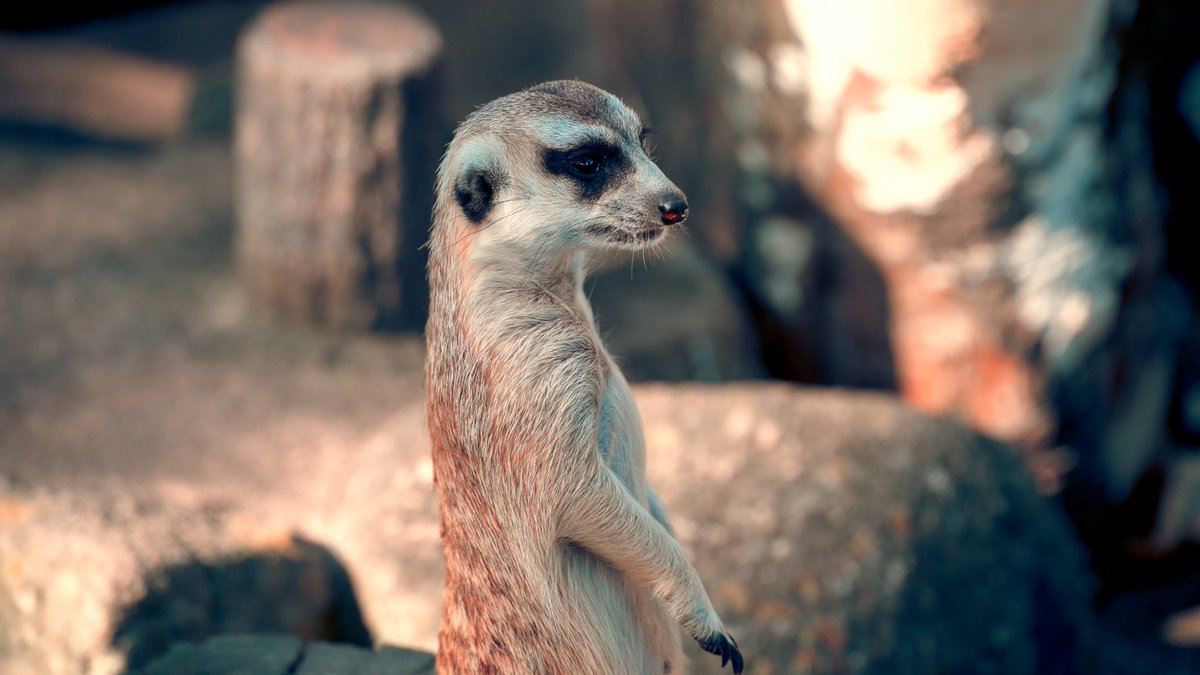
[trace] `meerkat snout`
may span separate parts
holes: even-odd
[[[676,193],[665,197],[660,203],[658,207],[663,225],[673,225],[680,224],[686,219],[688,211],[688,205],[686,199],[682,193]]]

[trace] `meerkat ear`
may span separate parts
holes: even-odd
[[[458,177],[455,184],[455,194],[458,202],[466,215],[473,223],[478,224],[486,217],[493,207],[497,182],[496,177],[491,171],[476,167],[471,167],[462,172]]]

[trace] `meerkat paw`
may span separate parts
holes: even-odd
[[[743,657],[733,637],[724,631],[717,631],[705,636],[694,636],[701,648],[710,653],[722,656],[722,667],[731,662],[733,672],[739,675],[743,670],[744,663]]]

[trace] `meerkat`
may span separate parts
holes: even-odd
[[[602,343],[582,285],[591,252],[643,249],[661,240],[687,218],[687,199],[647,155],[647,126],[615,96],[581,81],[555,81],[534,86],[479,107],[459,126],[439,168],[429,248],[430,314],[427,326],[426,402],[446,571],[437,663],[439,673],[634,675],[685,672],[679,627],[740,674],[743,657],[713,607],[699,578],[672,533],[663,508],[646,482],[642,425],[629,386]]]

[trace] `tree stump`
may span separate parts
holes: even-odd
[[[428,94],[442,40],[433,25],[417,13],[392,3],[283,2],[267,8],[242,35],[238,48],[238,98],[235,139],[237,232],[235,246],[239,271],[254,303],[276,317],[337,330],[359,330],[382,327],[401,321],[406,280],[424,276],[403,273],[403,267],[422,266],[415,258],[422,239],[405,234],[426,231],[427,195],[411,187],[428,183],[410,174],[432,174],[435,167],[412,164],[427,157],[404,157],[406,137],[437,137],[437,129],[412,127],[437,118],[422,109],[433,105]],[[413,201],[426,205],[419,224],[403,222]]]

